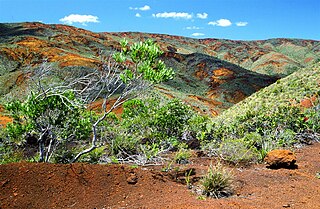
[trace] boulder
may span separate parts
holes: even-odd
[[[269,152],[268,152],[264,160],[268,166],[266,167],[275,169],[282,168],[287,168],[292,169],[297,168],[296,161],[296,157],[294,153],[292,151],[288,150],[273,150]]]

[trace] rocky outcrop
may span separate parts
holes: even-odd
[[[269,152],[268,152],[264,160],[266,163],[268,168],[276,169],[281,168],[287,168],[292,169],[297,168],[296,161],[297,161],[296,156],[292,151],[288,150],[273,150]]]

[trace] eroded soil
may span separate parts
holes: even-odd
[[[249,167],[230,167],[235,175],[234,184],[235,194],[229,198],[217,199],[208,198],[199,201],[197,194],[192,193],[184,184],[176,182],[174,173],[161,171],[161,167],[144,167],[134,168],[127,165],[105,165],[73,164],[65,165],[55,164],[19,163],[0,165],[0,209],[13,208],[94,208],[100,209],[105,208],[213,208],[308,208],[320,208],[320,179],[316,178],[316,173],[320,171],[320,144],[316,143],[296,151],[298,168],[293,170],[282,169],[274,170],[268,169],[263,165],[253,165]],[[191,164],[180,166],[178,169],[195,168],[196,174],[190,177],[195,180],[205,173],[209,165],[215,159],[201,158],[193,158]]]

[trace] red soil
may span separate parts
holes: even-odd
[[[209,198],[202,200],[197,199],[198,195],[194,194],[183,185],[172,180],[169,173],[161,172],[159,167],[147,167],[131,168],[126,165],[106,165],[72,164],[67,165],[53,164],[19,163],[0,165],[0,208],[4,209],[9,208],[127,208],[249,208],[320,208],[320,179],[316,178],[315,174],[320,171],[320,143],[296,150],[298,169],[292,170],[283,169],[275,170],[268,169],[263,165],[255,165],[245,168],[232,168],[235,176],[234,183],[235,195],[225,199],[215,199]],[[180,170],[187,167],[195,168],[197,176],[201,176],[206,170],[212,159],[204,158],[193,158],[191,164],[180,166]],[[138,181],[134,184],[127,183],[133,179]]]

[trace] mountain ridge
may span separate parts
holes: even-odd
[[[100,64],[99,55],[103,50],[107,55],[120,48],[119,41],[125,37],[130,43],[146,40],[150,38],[159,44],[164,53],[163,58],[168,66],[175,68],[177,72],[176,79],[159,87],[168,96],[177,97],[186,101],[201,112],[209,112],[214,115],[249,96],[256,91],[274,82],[278,79],[320,60],[320,42],[314,40],[292,39],[275,39],[252,41],[241,41],[222,39],[195,39],[186,37],[136,32],[109,32],[95,33],[87,30],[65,25],[28,22],[30,23],[0,23],[0,81],[6,83],[0,92],[3,96],[18,88],[25,75],[22,69],[28,66],[36,66],[44,60],[55,63],[61,68],[96,67]]]

